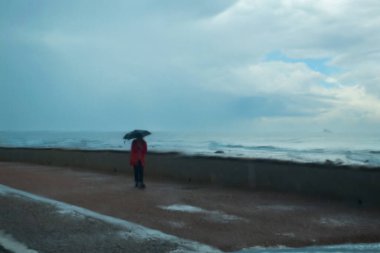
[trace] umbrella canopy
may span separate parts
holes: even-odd
[[[135,139],[141,136],[142,137],[143,137],[147,136],[151,134],[152,133],[146,130],[134,130],[130,132],[129,132],[124,135],[123,139],[132,140],[130,139]]]

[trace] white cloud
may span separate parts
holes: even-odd
[[[325,119],[344,118],[359,121],[363,120],[366,121],[371,121],[375,122],[380,123],[380,101],[377,97],[370,94],[366,91],[364,87],[358,86],[353,86],[351,87],[339,85],[339,86],[333,89],[329,89],[319,90],[320,94],[330,97],[335,100],[331,100],[331,109],[320,116]]]
[[[226,89],[226,91],[238,94],[244,96],[267,95],[280,95],[284,96],[289,95],[306,94],[310,93],[310,88],[316,85],[324,79],[323,75],[310,69],[304,63],[287,63],[278,61],[276,62],[264,62],[240,68],[232,69],[230,71],[231,75],[230,80],[228,83],[221,84],[218,88]]]
[[[348,86],[337,85],[336,87],[327,89],[322,87],[315,88],[314,92],[315,96],[302,100],[302,106],[306,108],[309,107],[313,100],[319,100],[312,105],[317,105],[312,109],[313,113],[301,117],[288,115],[277,117],[262,117],[254,120],[250,123],[257,129],[266,130],[276,130],[280,125],[283,132],[289,130],[294,131],[315,130],[317,131],[325,128],[340,132],[351,131],[351,130],[368,132],[373,131],[377,131],[380,124],[380,100],[376,97],[368,93],[363,87],[358,86],[346,87]]]
[[[252,63],[257,63],[257,56],[266,54],[274,50],[279,50],[285,53],[290,57],[303,58],[329,58],[334,66],[340,68],[346,73],[351,73],[348,78],[365,86],[372,89],[373,84],[380,87],[379,83],[370,82],[378,75],[380,58],[378,53],[380,42],[380,19],[378,14],[380,10],[380,2],[375,0],[358,1],[346,0],[326,0],[320,1],[298,0],[239,0],[236,4],[222,12],[204,21],[203,26],[206,31],[215,35],[218,40],[223,41],[226,51],[236,50],[256,57],[251,59]],[[363,73],[368,77],[363,80]],[[380,97],[380,88],[377,92]],[[341,80],[342,84],[347,80]]]
[[[230,69],[229,71],[220,71],[220,76],[210,83],[207,88],[241,97],[264,97],[270,100],[280,100],[282,104],[290,114],[278,115],[272,120],[268,117],[263,116],[262,119],[267,123],[271,122],[275,125],[288,125],[292,121],[296,124],[313,126],[314,125],[328,125],[332,123],[336,125],[340,124],[349,126],[353,124],[358,125],[361,121],[364,126],[370,124],[380,124],[380,99],[374,94],[369,93],[363,85],[343,85],[339,80],[334,77],[322,74],[312,70],[302,63],[288,63],[276,61],[277,62],[264,62],[239,68]],[[214,71],[212,75],[218,75]],[[252,108],[253,111],[258,108]],[[296,116],[292,116],[295,112]]]
[[[380,11],[380,2],[373,0],[360,1],[344,0],[324,0],[320,1],[298,0],[241,0],[221,13],[202,21],[202,28],[223,43],[227,56],[231,52],[246,53],[246,58],[238,65],[230,65],[212,72],[211,76],[218,76],[207,85],[215,90],[222,90],[238,96],[250,96],[261,95],[274,98],[282,97],[288,100],[288,107],[297,110],[306,109],[312,113],[302,117],[285,115],[272,119],[287,122],[291,120],[300,123],[313,122],[342,124],[363,121],[363,125],[380,123],[380,53],[380,33],[380,19],[378,15]],[[329,74],[323,74],[309,68],[306,64],[286,62],[267,62],[263,60],[265,55],[276,50],[286,54],[289,58],[306,59],[329,59],[325,66],[337,69]]]

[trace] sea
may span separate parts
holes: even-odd
[[[221,133],[152,131],[152,134],[145,138],[148,144],[148,150],[158,152],[177,152],[190,155],[198,155],[222,157],[259,158],[308,163],[332,163],[342,165],[355,165],[380,168],[380,134],[370,133],[335,133],[328,131],[309,133],[285,133],[281,132],[263,133]],[[119,131],[102,132],[86,131],[72,131],[68,132],[62,131],[0,131],[0,147],[25,148],[50,148],[92,150],[129,150],[131,141],[124,141],[122,137],[127,132]]]

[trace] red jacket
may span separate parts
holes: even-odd
[[[142,139],[134,139],[131,146],[130,161],[130,165],[132,166],[136,166],[138,163],[140,161],[143,167],[145,164],[145,156],[147,152],[147,143]]]

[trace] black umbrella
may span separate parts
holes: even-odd
[[[134,130],[130,132],[129,132],[124,135],[123,139],[132,140],[130,139],[135,139],[139,137],[143,137],[147,136],[151,134],[152,133],[146,130]]]

